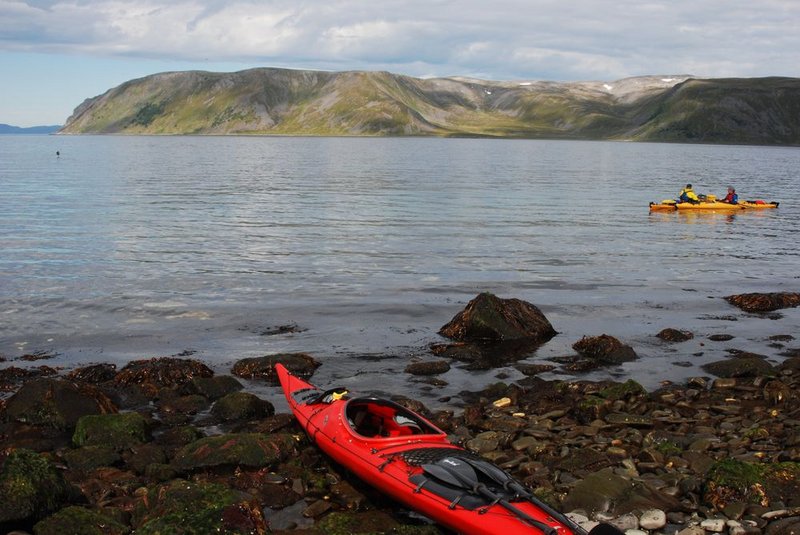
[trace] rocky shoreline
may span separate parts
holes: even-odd
[[[236,362],[229,375],[216,375],[202,362],[179,356],[132,361],[120,370],[106,363],[85,367],[63,376],[35,369],[5,374],[5,388],[15,393],[0,402],[0,532],[45,534],[84,533],[282,533],[303,530],[311,535],[357,533],[438,534],[446,532],[393,503],[328,460],[306,438],[291,416],[246,390],[235,376],[274,383],[274,364],[281,361],[294,373],[309,378],[320,364],[307,354],[279,354]],[[630,535],[661,534],[790,535],[800,531],[800,354],[774,367],[755,355],[739,354],[706,370],[716,378],[701,377],[648,392],[635,382],[544,381],[532,375],[514,384],[497,383],[481,392],[462,392],[463,410],[428,411],[418,400],[393,398],[428,417],[461,445],[503,467],[557,509],[571,513],[588,528],[596,521],[609,521]],[[631,356],[628,348],[607,336],[581,340],[578,362]],[[523,316],[535,312],[526,303],[514,302],[495,317],[513,325],[531,324]],[[485,355],[466,338],[431,352],[451,359],[453,354]],[[448,361],[438,360],[410,365],[409,373],[437,375]],[[662,335],[679,338],[688,334],[677,330]],[[449,325],[456,331],[468,334],[470,327]]]

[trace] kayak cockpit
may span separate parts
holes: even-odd
[[[434,434],[440,436],[443,432],[420,416],[406,408],[389,400],[370,397],[349,399],[344,411],[349,428],[356,434],[368,438],[387,438]]]

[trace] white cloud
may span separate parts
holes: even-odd
[[[800,15],[800,1],[763,0],[756,8],[750,0],[649,0],[572,0],[499,0],[492,2],[473,0],[388,0],[380,3],[363,0],[274,0],[266,3],[250,0],[70,0],[40,1],[0,0],[0,51],[45,51],[71,54],[124,55],[155,59],[229,61],[295,66],[299,68],[384,69],[416,75],[476,75],[498,79],[611,79],[638,74],[694,73],[700,75],[753,76],[770,74],[797,75],[797,62],[792,51],[800,49],[797,25]]]

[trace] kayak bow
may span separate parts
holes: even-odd
[[[421,513],[448,528],[465,535],[518,534],[569,535],[586,535],[586,531],[564,515],[542,502],[520,483],[502,469],[450,442],[445,433],[420,415],[388,399],[353,395],[343,388],[323,390],[293,375],[280,363],[275,368],[287,401],[294,415],[309,437],[321,450],[360,478],[404,505]],[[589,535],[622,535],[612,526],[601,524]]]

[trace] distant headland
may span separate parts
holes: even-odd
[[[484,137],[718,143],[772,145],[800,145],[800,79],[783,77],[700,79],[687,75],[640,76],[609,82],[490,81],[459,77],[423,79],[383,72],[333,72],[260,68],[231,73],[195,71],[159,73],[124,83],[80,104],[59,132],[66,134],[267,135]]]

